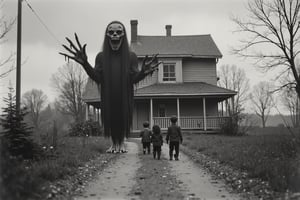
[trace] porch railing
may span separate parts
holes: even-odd
[[[180,125],[182,129],[195,129],[204,130],[204,120],[203,116],[183,116],[179,118],[180,124]],[[209,130],[217,130],[221,128],[222,124],[226,123],[229,118],[230,117],[211,116],[207,116],[206,119],[206,129]],[[159,125],[162,129],[166,129],[170,124],[170,118],[168,117],[153,117],[153,123]]]

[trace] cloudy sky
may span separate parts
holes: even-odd
[[[95,54],[101,50],[105,29],[108,23],[114,20],[120,20],[125,26],[128,34],[130,37],[130,20],[134,19],[138,20],[138,34],[143,35],[165,35],[165,24],[172,24],[172,35],[186,35],[211,34],[213,38],[223,55],[223,58],[218,62],[218,67],[224,64],[234,64],[245,70],[252,86],[262,80],[272,80],[272,75],[259,72],[253,65],[251,60],[242,60],[242,59],[230,54],[230,48],[238,44],[241,35],[234,32],[237,28],[235,24],[230,20],[231,16],[247,17],[247,13],[245,7],[248,0],[27,0],[23,0],[23,10],[22,19],[23,23],[22,32],[22,60],[24,63],[22,66],[22,83],[21,92],[23,93],[34,88],[43,90],[51,101],[55,99],[55,93],[51,86],[50,81],[52,74],[56,72],[58,68],[65,64],[64,58],[57,53],[63,50],[60,43],[66,43],[64,37],[73,37],[74,32],[78,33],[80,41],[87,44],[87,52],[90,63],[94,65]],[[12,52],[16,52],[16,25],[8,36],[6,41],[0,45],[0,53],[1,57],[7,55]],[[1,15],[5,15],[8,18],[17,16],[17,0],[4,0],[4,4],[1,10]],[[1,96],[6,95],[9,81],[15,86],[15,71],[10,76],[2,80],[0,86],[0,92]],[[26,3],[30,4],[35,12],[46,25],[52,33],[49,33]]]

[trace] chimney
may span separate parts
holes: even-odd
[[[133,43],[137,42],[137,30],[138,20],[132,20],[130,21],[131,25],[131,43]]]
[[[172,25],[167,25],[165,26],[166,30],[166,36],[171,36],[171,33]]]

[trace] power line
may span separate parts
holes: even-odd
[[[41,18],[32,7],[28,2],[27,0],[22,0],[25,1],[27,5],[29,8],[38,19],[40,22],[48,32],[59,45],[63,44],[59,41],[59,40],[55,35],[43,21]]]

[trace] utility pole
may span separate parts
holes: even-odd
[[[21,87],[21,42],[22,24],[22,0],[18,0],[18,8],[17,27],[17,54],[16,73],[16,107],[18,114],[20,110],[20,105]]]

